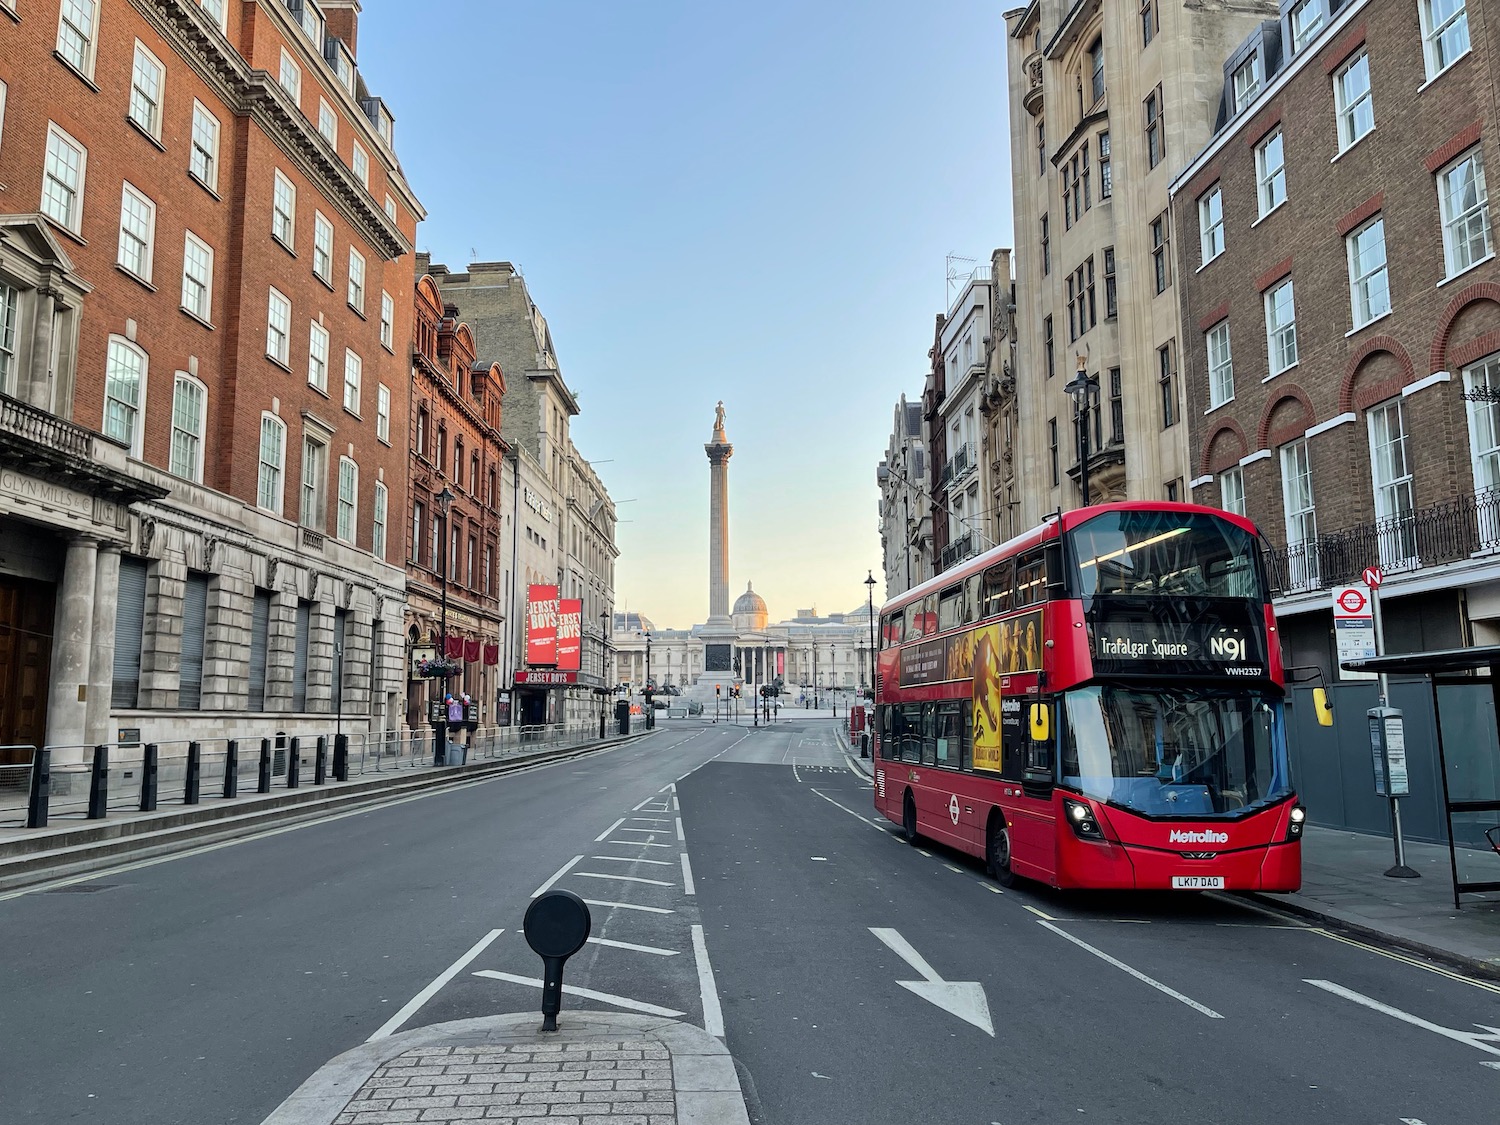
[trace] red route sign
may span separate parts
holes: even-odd
[[[1345,612],[1351,615],[1357,615],[1363,610],[1369,600],[1364,595],[1352,587],[1342,591],[1338,597],[1338,604]]]
[[[1377,589],[1381,584],[1383,580],[1383,572],[1381,568],[1376,566],[1371,566],[1364,569],[1362,573],[1363,582],[1372,590]]]

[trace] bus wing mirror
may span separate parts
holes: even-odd
[[[1323,687],[1315,687],[1312,696],[1317,721],[1320,726],[1329,727],[1333,725],[1333,711],[1328,696],[1327,689]]]
[[[1047,704],[1033,703],[1030,708],[1029,719],[1031,741],[1044,742],[1050,741],[1050,712]]]

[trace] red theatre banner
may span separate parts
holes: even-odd
[[[528,593],[527,642],[527,664],[532,665],[555,665],[557,661],[557,644],[559,601],[559,588],[555,585],[530,585]]]
[[[776,656],[776,673],[779,677],[785,674],[785,653],[781,651],[777,651]]]
[[[581,629],[582,601],[577,599],[562,599],[559,603],[557,623],[557,669],[562,670],[581,671]]]

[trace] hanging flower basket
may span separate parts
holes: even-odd
[[[458,674],[461,670],[461,666],[458,661],[441,657],[430,658],[417,661],[417,671],[420,676],[426,678],[446,678]]]

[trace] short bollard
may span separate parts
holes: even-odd
[[[227,741],[222,796],[226,799],[232,799],[237,797],[238,782],[238,741],[232,739]]]
[[[107,812],[108,778],[108,747],[104,745],[97,745],[94,750],[93,762],[87,815],[88,819],[104,819]]]
[[[325,785],[327,781],[327,741],[326,736],[317,736],[315,747],[314,778],[314,784],[320,786]]]
[[[865,759],[870,758],[870,736],[868,732],[861,732],[860,737],[860,758]]]
[[[188,743],[187,754],[184,793],[184,805],[197,805],[200,800],[201,778],[201,744],[195,740]]]
[[[266,794],[271,791],[272,769],[272,740],[264,737],[261,741],[257,785],[257,793]]]
[[[47,827],[49,815],[50,779],[50,750],[38,747],[34,756],[28,800],[26,828]]]
[[[143,812],[156,811],[158,799],[159,747],[154,743],[147,743],[143,749],[142,776],[139,809]]]
[[[348,736],[344,734],[335,735],[333,761],[334,780],[340,782],[348,781]]]
[[[566,960],[583,947],[591,931],[591,916],[587,905],[579,896],[569,891],[555,889],[533,900],[524,915],[523,930],[528,944],[544,961],[542,1005],[543,1022],[540,1031],[555,1032],[559,1030],[557,1020],[561,1005],[563,971]]]
[[[298,788],[300,784],[300,737],[293,737],[290,741],[289,754],[287,762],[287,788]]]

